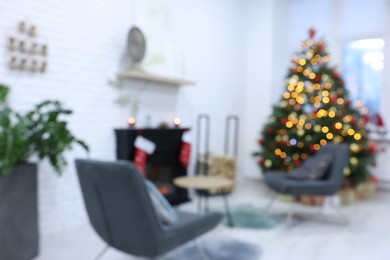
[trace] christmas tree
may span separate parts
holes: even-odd
[[[351,151],[349,166],[344,169],[345,181],[353,183],[365,181],[369,175],[368,166],[374,162],[375,146],[369,142],[365,126],[367,122],[365,116],[361,114],[361,109],[353,105],[349,97],[343,81],[336,69],[329,65],[330,57],[326,49],[325,42],[321,39],[316,39],[314,29],[309,29],[309,39],[303,41],[291,61],[291,66],[285,81],[286,88],[278,104],[273,107],[273,112],[263,129],[259,141],[260,151],[255,153],[259,159],[259,164],[264,171],[275,170],[282,170],[288,172],[301,165],[304,160],[315,153],[328,143],[348,143]]]

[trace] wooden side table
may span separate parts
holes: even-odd
[[[205,200],[205,209],[204,211],[208,210],[208,202],[209,192],[215,190],[222,188],[226,188],[234,185],[234,181],[220,176],[198,175],[193,176],[184,176],[175,178],[173,182],[177,186],[183,188],[190,189],[194,189],[200,191],[198,194],[199,195],[198,202],[198,211],[201,211],[201,202],[203,196]],[[229,226],[234,226],[233,220],[228,201],[227,196],[228,192],[220,195],[222,195],[225,207],[225,212],[227,216]]]

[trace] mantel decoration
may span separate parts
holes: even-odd
[[[7,42],[7,52],[9,55],[9,68],[12,70],[25,71],[29,71],[35,73],[44,73],[47,69],[47,65],[48,47],[47,43],[38,37],[38,30],[36,26],[37,25],[29,24],[25,21],[21,21],[18,25],[16,31],[12,33],[12,35],[8,37]]]
[[[128,42],[127,46],[129,55],[131,58],[133,63],[132,68],[132,69],[136,69],[141,70],[140,65],[142,61],[145,56],[146,48],[146,43],[144,35],[140,28],[133,26],[130,30],[128,36]]]
[[[117,73],[117,77],[120,79],[132,79],[153,82],[170,85],[176,86],[185,85],[194,85],[195,82],[188,80],[179,78],[169,77],[157,74],[149,73],[141,68],[141,63],[145,56],[146,50],[146,40],[144,35],[142,31],[139,27],[133,26],[130,30],[128,34],[127,41],[127,50],[132,62],[131,68]]]

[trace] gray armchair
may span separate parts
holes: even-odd
[[[129,161],[106,162],[87,160],[76,160],[76,167],[86,208],[91,224],[100,237],[107,243],[107,247],[113,247],[121,251],[134,255],[153,258],[185,243],[212,229],[220,222],[222,215],[217,213],[211,213],[203,215],[197,215],[178,211],[179,221],[165,226],[158,217],[153,206],[142,177],[135,166]]]
[[[344,180],[344,168],[348,166],[350,156],[349,147],[347,144],[328,144],[321,148],[317,155],[330,154],[332,157],[330,165],[326,170],[324,176],[318,179],[294,179],[284,172],[276,171],[269,171],[264,174],[265,182],[269,188],[271,188],[274,192],[288,195],[299,196],[304,195],[328,197],[337,194]],[[274,195],[267,206],[267,210],[269,210],[274,202],[275,197]],[[343,224],[347,220],[342,220]]]

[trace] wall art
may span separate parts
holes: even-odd
[[[8,64],[9,68],[12,70],[22,71],[36,73],[45,73],[47,70],[48,44],[38,35],[38,31],[37,26],[33,24],[26,21],[20,21],[17,25],[15,29],[8,37],[6,42],[7,42]]]

